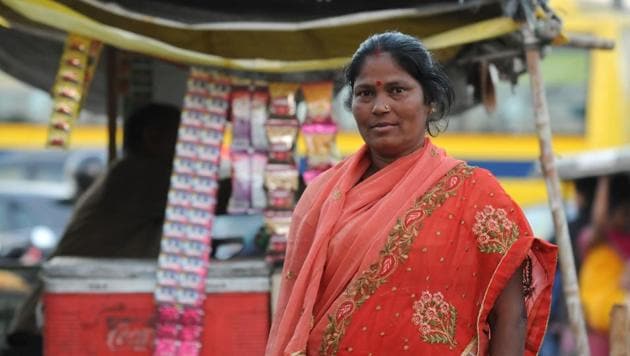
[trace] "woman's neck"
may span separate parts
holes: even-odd
[[[425,140],[422,140],[419,145],[408,151],[398,156],[394,157],[387,157],[379,155],[372,150],[369,150],[370,164],[361,178],[360,181],[362,181],[384,168],[398,159],[402,158],[415,152],[424,147]]]

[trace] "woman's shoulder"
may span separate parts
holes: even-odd
[[[502,186],[499,180],[492,172],[487,169],[475,166],[468,165],[468,163],[463,163],[469,171],[470,173],[468,180],[468,185],[470,190],[475,193],[482,193],[496,195],[505,195],[509,197],[508,195]]]
[[[477,210],[487,206],[496,207],[513,211],[517,211],[521,213],[520,207],[505,190],[498,179],[493,173],[486,169],[467,165],[470,170],[470,174],[463,188],[462,194],[465,198],[461,205],[465,209]]]

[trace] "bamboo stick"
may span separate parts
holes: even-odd
[[[536,126],[541,154],[540,159],[549,197],[549,201],[555,228],[557,242],[559,247],[560,267],[562,275],[564,295],[568,311],[571,329],[576,337],[578,356],[589,356],[590,354],[583,313],[570,238],[568,232],[568,226],[562,200],[559,177],[555,165],[552,143],[552,135],[550,125],[550,119],[545,94],[542,75],[540,68],[540,50],[537,38],[530,29],[524,28],[523,32],[525,41],[527,66],[530,77],[530,82],[533,101]]]
[[[108,163],[111,164],[116,159],[117,153],[117,144],[116,142],[118,106],[117,87],[117,51],[114,47],[108,46],[107,49],[107,106],[108,130]]]
[[[589,49],[612,50],[615,46],[615,42],[612,40],[597,37],[589,35],[583,35],[573,34],[568,36],[568,42],[562,46],[577,48]]]
[[[611,311],[610,334],[610,356],[630,356],[630,340],[628,336],[630,333],[630,303],[615,304]]]

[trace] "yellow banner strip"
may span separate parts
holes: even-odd
[[[3,17],[0,14],[0,27],[9,28],[11,28],[11,26],[8,20],[7,20]]]
[[[440,49],[463,44],[470,43],[497,37],[519,30],[519,24],[509,17],[501,17],[483,21],[473,24],[460,27],[424,39],[424,45],[433,50]]]

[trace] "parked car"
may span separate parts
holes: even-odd
[[[60,151],[46,150],[32,151],[3,151],[0,157],[0,265],[23,264],[36,264],[51,253],[57,244],[73,209],[73,203],[75,199],[105,167],[105,157],[102,152],[93,150]]]
[[[33,191],[19,189],[5,190],[9,185],[2,184],[3,188],[0,191],[0,264],[22,263],[27,264],[37,263],[54,249],[72,212],[72,205],[68,200],[62,199],[58,194],[41,192],[37,193]]]

